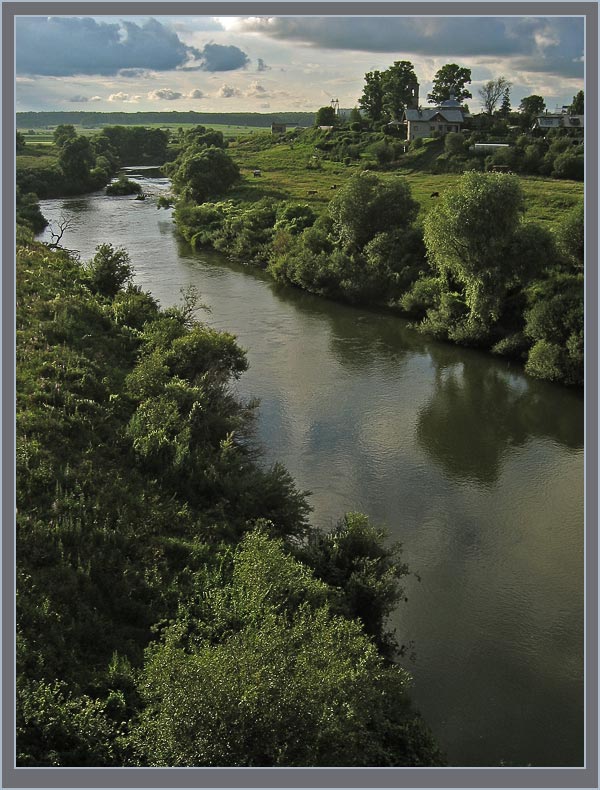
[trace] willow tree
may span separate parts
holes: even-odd
[[[544,229],[536,225],[523,223],[524,196],[517,177],[505,174],[469,172],[463,175],[455,188],[446,192],[424,221],[424,239],[430,264],[439,274],[444,284],[442,290],[444,296],[463,306],[462,315],[458,312],[457,326],[449,327],[449,336],[456,334],[455,339],[474,340],[487,334],[499,319],[505,298],[511,289],[522,287],[538,274],[542,267],[554,254],[553,237]]]

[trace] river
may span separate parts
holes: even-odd
[[[216,253],[195,253],[177,239],[169,210],[156,208],[156,196],[169,186],[151,170],[128,169],[150,196],[144,201],[98,194],[40,202],[48,220],[71,219],[61,244],[89,259],[100,242],[126,247],[136,271],[136,282],[167,306],[179,302],[181,289],[193,283],[212,312],[199,316],[213,327],[233,332],[247,352],[250,368],[236,387],[242,399],[258,398],[257,434],[268,462],[283,461],[301,489],[310,490],[314,524],[329,529],[346,510],[363,511],[404,545],[404,558],[417,574],[406,586],[406,598],[392,619],[401,641],[411,646],[403,663],[414,675],[413,697],[453,766],[577,766],[583,764],[583,402],[581,393],[527,377],[520,369],[489,355],[436,342],[411,330],[403,320],[387,314],[335,304],[276,284],[259,270],[232,263]]]

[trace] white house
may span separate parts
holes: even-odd
[[[403,116],[403,123],[408,128],[406,137],[409,141],[420,138],[433,137],[436,132],[442,135],[452,132],[460,132],[465,120],[466,114],[457,100],[452,97],[433,108],[426,108],[406,109]]]
[[[553,129],[567,129],[571,131],[575,131],[584,132],[584,115],[571,115],[567,113],[545,113],[536,117],[532,130],[547,131]]]

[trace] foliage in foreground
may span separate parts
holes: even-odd
[[[66,252],[30,242],[22,232],[17,261],[17,573],[17,752],[20,766],[214,765],[416,765],[440,763],[439,751],[408,698],[409,675],[378,652],[377,645],[389,645],[380,616],[368,620],[359,602],[372,600],[374,612],[385,614],[398,592],[396,585],[407,571],[396,548],[385,548],[384,537],[361,516],[347,516],[330,543],[311,538],[306,501],[282,466],[264,469],[253,449],[251,410],[232,396],[230,383],[246,369],[246,359],[232,337],[195,320],[195,295],[187,293],[181,307],[161,311],[153,299],[133,285],[127,254],[104,244],[84,267]]]

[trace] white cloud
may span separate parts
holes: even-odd
[[[151,100],[166,100],[170,101],[179,99],[183,97],[183,95],[181,92],[173,90],[169,88],[161,88],[148,92],[147,96]]]
[[[192,99],[200,99],[205,98],[205,94],[199,89],[194,89],[185,95],[185,98]]]
[[[250,98],[257,97],[264,99],[264,98],[268,98],[269,95],[265,87],[257,81],[253,81],[245,93],[245,96]]]
[[[108,100],[113,102],[136,103],[143,97],[140,95],[134,95],[123,92],[119,92],[114,94],[109,95]]]
[[[219,98],[229,98],[241,96],[241,92],[235,87],[223,84],[217,92],[216,96]]]

